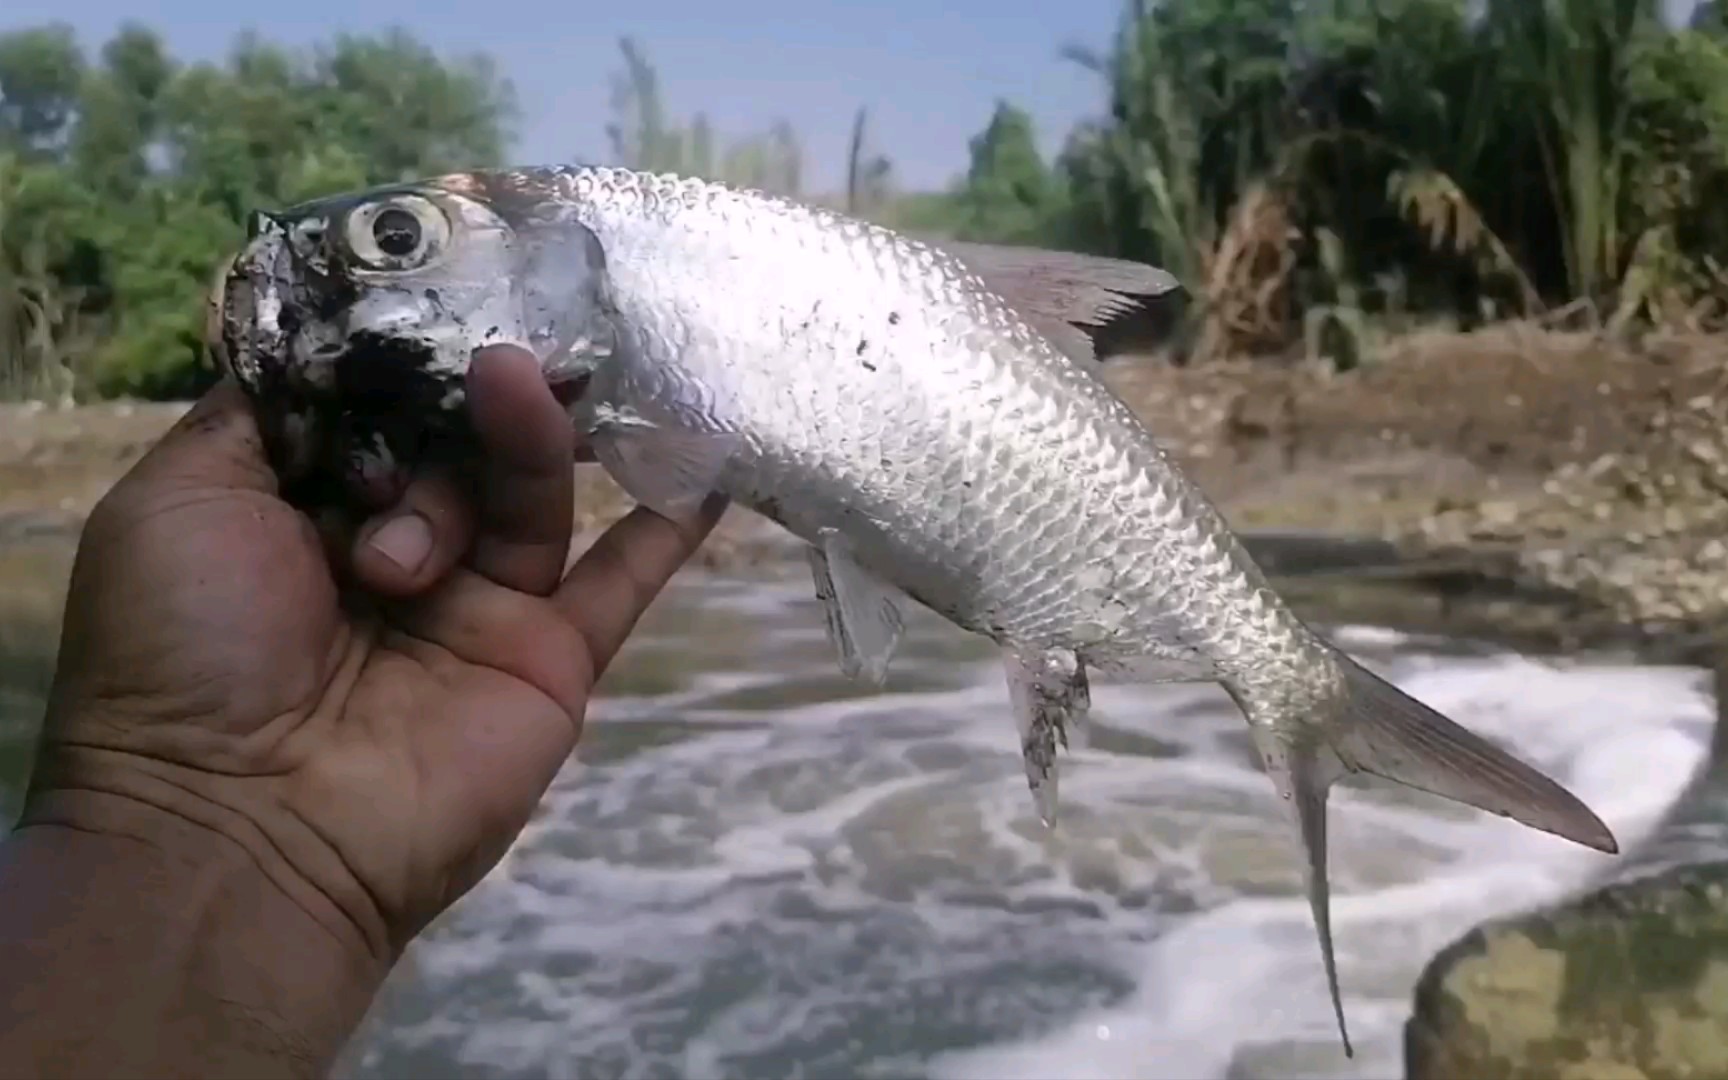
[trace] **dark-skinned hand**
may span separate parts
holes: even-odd
[[[529,353],[498,347],[478,355],[469,376],[469,410],[486,459],[466,481],[430,474],[415,478],[398,504],[360,527],[345,558],[335,559],[308,518],[281,500],[247,401],[231,382],[210,391],[105,497],[88,521],[76,560],[42,754],[23,822],[102,830],[132,809],[205,829],[242,850],[281,893],[339,940],[352,942],[387,967],[409,939],[474,884],[501,858],[578,742],[591,692],[645,608],[711,529],[722,508],[717,499],[684,523],[638,509],[610,529],[568,571],[577,439]]]

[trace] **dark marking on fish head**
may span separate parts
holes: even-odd
[[[430,302],[419,280],[447,256],[451,226],[448,209],[405,189],[374,197],[341,197],[249,217],[249,239],[222,281],[219,356],[253,401],[264,442],[290,501],[308,506],[342,503],[352,491],[381,492],[400,486],[380,473],[380,463],[412,463],[420,437],[406,440],[403,416],[426,403],[425,383],[448,384],[454,374],[435,362],[435,325],[443,304]],[[434,401],[447,397],[442,386]]]
[[[253,400],[268,450],[289,498],[304,505],[339,503],[358,493],[364,503],[400,489],[407,473],[441,434],[454,434],[468,356],[477,344],[464,329],[464,311],[508,301],[508,288],[489,283],[478,265],[498,257],[484,245],[466,242],[486,220],[480,209],[443,200],[407,185],[364,194],[341,196],[249,218],[249,242],[237,255],[221,286],[220,357]]]
[[[901,320],[901,315],[897,312],[890,312],[888,318],[889,325],[898,325]]]
[[[460,392],[461,377],[439,369],[432,345],[411,337],[360,329],[350,336],[343,362],[335,367],[335,386],[329,400],[341,405],[328,411],[320,465],[307,492],[307,502],[356,501],[368,508],[380,508],[399,498],[417,466],[437,462],[456,464],[479,451],[461,412],[450,407],[451,398]]]
[[[551,204],[566,202],[559,170],[551,168],[510,168],[506,169],[465,171],[443,175],[427,181],[425,185],[487,206],[504,221],[514,226],[539,215]]]
[[[252,396],[274,465],[298,503],[372,502],[400,489],[415,466],[430,460],[466,458],[476,452],[463,408],[466,375],[474,350],[493,343],[518,343],[538,355],[550,381],[569,395],[610,351],[611,325],[599,241],[574,219],[532,209],[523,189],[429,182],[397,185],[250,216],[248,243],[224,274],[212,302],[211,350]],[[501,206],[487,202],[502,192]]]

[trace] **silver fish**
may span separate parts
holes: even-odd
[[[1084,733],[1091,673],[1139,682],[1218,681],[1237,703],[1307,854],[1306,885],[1341,1039],[1350,1054],[1328,917],[1325,802],[1332,783],[1360,771],[1496,813],[1607,853],[1618,851],[1611,832],[1584,804],[1549,778],[1372,674],[1314,632],[1285,605],[1215,508],[1095,372],[1097,358],[1141,345],[1167,330],[1177,289],[1167,274],[1138,264],[1046,251],[923,241],[821,209],[707,182],[604,168],[564,167],[460,174],[257,215],[250,241],[227,273],[215,313],[219,357],[254,396],[285,477],[342,469],[371,483],[460,438],[461,382],[472,349],[499,340],[531,347],[610,474],[640,503],[671,514],[718,490],[802,537],[842,670],[873,685],[883,682],[901,636],[907,597],[1000,646],[1030,786],[1044,821],[1057,817],[1057,745]]]

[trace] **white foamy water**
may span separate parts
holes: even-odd
[[[1092,744],[1063,758],[1062,821],[1054,834],[1036,824],[997,661],[984,646],[927,616],[914,619],[887,694],[865,694],[838,677],[805,583],[730,583],[690,576],[647,620],[594,713],[584,747],[506,862],[416,946],[341,1071],[353,1077],[744,1077],[928,1076],[949,1078],[1330,1077],[1398,1075],[1410,991],[1426,959],[1477,921],[1565,894],[1614,861],[1509,822],[1380,785],[1335,791],[1332,815],[1335,936],[1357,1058],[1341,1055],[1292,843],[1270,784],[1255,766],[1240,716],[1214,686],[1096,686]],[[1336,639],[1399,685],[1548,770],[1593,805],[1627,848],[1637,844],[1691,774],[1707,743],[1712,710],[1703,671],[1576,661],[1560,664],[1347,628]]]

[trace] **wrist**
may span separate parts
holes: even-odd
[[[19,1023],[12,1034],[0,1023],[0,1047],[17,1038],[26,1044],[0,1054],[23,1062],[37,1055],[47,1071],[94,1075],[153,1073],[295,1076],[323,1074],[363,1016],[389,967],[342,918],[305,902],[310,884],[223,829],[130,795],[106,790],[47,788],[34,791],[18,828],[0,850],[0,903],[9,914],[0,931],[0,1014]]]

